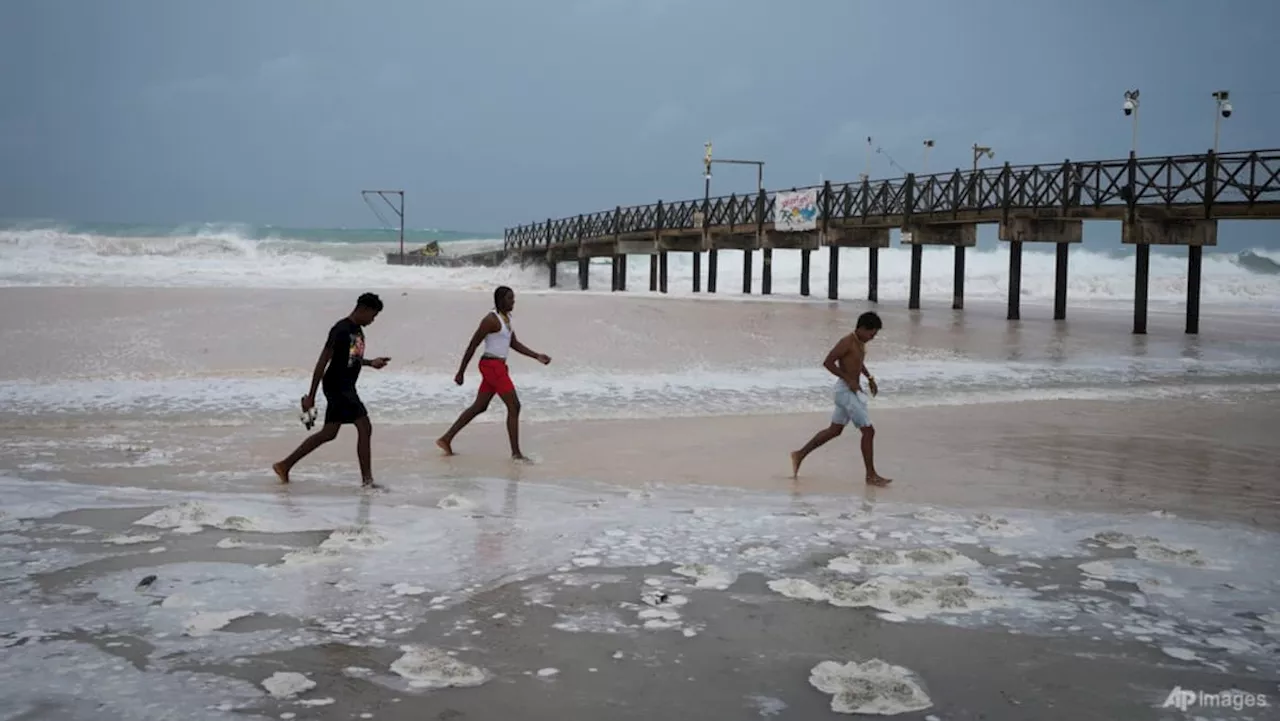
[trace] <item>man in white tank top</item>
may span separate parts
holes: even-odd
[[[501,285],[494,293],[494,310],[485,315],[471,339],[454,380],[456,384],[463,385],[465,370],[478,347],[483,343],[484,351],[478,364],[482,379],[475,401],[465,410],[446,433],[436,443],[446,455],[453,455],[451,444],[456,435],[476,417],[487,410],[492,399],[496,395],[501,398],[507,407],[507,427],[513,460],[527,460],[519,446],[518,422],[521,405],[507,367],[507,359],[510,349],[547,365],[551,360],[549,356],[534,352],[519,342],[511,327],[510,316],[515,301],[513,289]]]

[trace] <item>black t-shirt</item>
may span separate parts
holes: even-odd
[[[361,326],[348,318],[343,318],[332,327],[328,336],[328,345],[332,352],[331,357],[323,378],[324,387],[338,390],[354,388],[362,367],[365,345],[365,338]]]

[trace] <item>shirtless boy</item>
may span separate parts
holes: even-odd
[[[465,370],[478,347],[483,342],[485,349],[478,364],[482,379],[475,401],[465,409],[453,425],[436,443],[446,455],[453,455],[452,442],[456,435],[477,416],[485,412],[495,394],[502,399],[507,408],[507,426],[512,456],[514,460],[527,461],[519,446],[519,416],[521,405],[514,385],[508,373],[507,358],[510,349],[547,365],[552,359],[544,354],[534,352],[520,342],[511,327],[510,316],[515,300],[514,291],[506,286],[499,286],[494,293],[494,309],[485,315],[470,340],[454,380],[457,385],[463,385]]]
[[[793,468],[793,478],[797,477],[800,466],[809,453],[842,434],[845,425],[852,423],[861,430],[861,449],[866,471],[866,482],[871,485],[887,486],[892,480],[880,476],[875,469],[873,459],[873,445],[875,432],[870,420],[860,382],[862,374],[867,376],[869,389],[873,396],[878,393],[876,381],[865,365],[866,343],[875,338],[883,323],[875,312],[865,312],[858,318],[854,332],[842,337],[824,359],[824,367],[837,377],[833,388],[835,407],[829,427],[820,431],[801,449],[790,454]]]

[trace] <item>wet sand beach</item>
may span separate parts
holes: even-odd
[[[869,304],[520,292],[513,321],[523,342],[554,357],[550,367],[515,358],[511,371],[525,403],[522,442],[534,465],[510,462],[499,404],[455,440],[456,457],[442,459],[433,442],[473,396],[477,372],[459,389],[450,380],[468,335],[491,303],[488,291],[381,291],[388,310],[367,330],[369,354],[394,358],[386,372],[363,371],[360,390],[373,415],[374,473],[390,493],[360,493],[351,428],[298,466],[287,488],[268,469],[305,436],[295,409],[328,326],[351,309],[356,292],[247,289],[1,288],[8,315],[0,348],[0,616],[1,718],[654,718],[836,718],[831,696],[809,680],[819,663],[879,660],[911,670],[909,677],[835,681],[847,703],[877,699],[911,718],[1275,718],[1280,667],[1280,500],[1275,469],[1280,461],[1280,323],[1262,311],[1206,308],[1200,337],[1183,335],[1179,308],[1154,308],[1148,336],[1132,336],[1127,306],[1073,307],[1065,324],[1032,302],[1011,325],[1001,304],[976,302],[956,313],[934,299],[919,313],[881,303],[885,325],[867,360],[882,388],[872,405],[878,470],[895,481],[888,489],[866,488],[854,430],[814,453],[792,481],[788,455],[828,422],[831,379],[820,359]],[[1160,708],[1173,687],[1269,694],[1270,708]],[[53,667],[80,674],[72,688],[43,679]],[[914,710],[901,678],[914,678],[928,704]]]

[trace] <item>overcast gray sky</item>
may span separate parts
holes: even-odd
[[[1126,155],[1132,127],[1121,112],[1122,90],[1141,88],[1139,154],[1202,152],[1212,144],[1214,89],[1230,88],[1237,111],[1222,127],[1222,150],[1280,146],[1280,81],[1274,78],[1280,4],[1272,0],[790,0],[468,0],[459,2],[296,0],[0,0],[0,217],[135,222],[240,221],[298,226],[368,226],[373,219],[358,192],[369,187],[406,188],[410,226],[478,230],[627,204],[700,197],[702,143],[713,139],[717,156],[767,160],[765,185],[786,187],[858,177],[867,134],[910,171],[921,170],[923,138],[934,138],[930,169],[968,166],[973,141],[996,146],[997,159],[1023,163]],[[715,192],[753,189],[751,168],[717,168]],[[899,175],[880,154],[872,167],[876,178]]]

